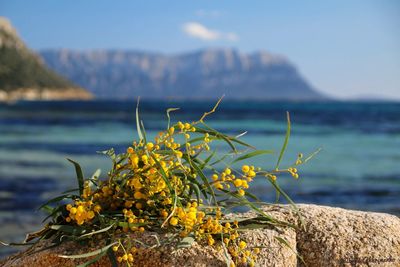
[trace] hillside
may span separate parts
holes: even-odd
[[[40,53],[48,66],[64,75],[76,83],[86,88],[98,97],[107,98],[132,98],[139,96],[150,98],[214,98],[225,94],[227,98],[247,99],[290,100],[318,100],[327,98],[312,87],[300,74],[294,65],[283,57],[264,52],[245,54],[233,49],[207,49],[194,52],[175,55],[167,55],[147,52],[110,50],[111,51],[90,51],[52,50],[41,51]]]
[[[0,101],[11,101],[21,99],[27,99],[31,100],[42,99],[88,99],[92,97],[90,93],[57,74],[48,68],[37,55],[27,48],[18,36],[15,30],[7,19],[0,17]]]

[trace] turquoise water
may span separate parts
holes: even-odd
[[[260,149],[272,149],[277,153],[254,158],[254,165],[267,168],[274,167],[284,139],[286,124],[286,111],[290,111],[292,123],[292,133],[282,166],[294,162],[298,153],[310,154],[321,147],[321,152],[299,170],[301,178],[297,181],[289,177],[281,177],[280,183],[296,202],[323,204],[363,210],[379,211],[400,214],[400,103],[283,103],[243,102],[222,102],[218,112],[209,117],[209,124],[219,130],[234,135],[248,132],[241,138]],[[27,231],[38,229],[43,215],[35,209],[49,197],[75,186],[74,169],[65,158],[71,158],[81,163],[87,176],[99,168],[106,170],[110,167],[109,159],[95,152],[112,147],[121,152],[136,138],[134,116],[135,102],[123,102],[97,101],[93,102],[24,102],[13,105],[0,105],[0,219],[1,225],[0,240],[19,242]],[[214,105],[210,102],[141,102],[141,114],[148,135],[152,136],[166,127],[165,110],[169,107],[181,107],[179,111],[172,114],[173,120],[197,120],[202,113]],[[273,202],[275,198],[274,192],[264,180],[256,180],[252,191],[265,201]],[[10,251],[1,247],[0,255]]]

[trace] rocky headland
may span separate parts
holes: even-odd
[[[0,17],[0,102],[13,102],[19,100],[65,100],[78,99],[87,100],[93,98],[93,95],[89,92],[49,69],[38,55],[29,49],[19,37],[16,31],[5,17]]]

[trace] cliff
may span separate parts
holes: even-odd
[[[20,99],[33,100],[73,99],[89,99],[93,97],[90,93],[57,74],[51,70],[42,62],[41,58],[29,49],[18,36],[16,31],[11,24],[6,18],[0,17],[0,101],[15,101]]]

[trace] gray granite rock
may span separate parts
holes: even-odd
[[[378,213],[356,211],[315,205],[299,205],[304,224],[297,231],[297,249],[308,266],[400,266],[400,219],[393,215]]]
[[[247,231],[241,235],[248,243],[257,246],[263,246],[257,262],[259,266],[361,266],[400,266],[400,218],[387,214],[355,211],[322,206],[299,204],[298,209],[301,217],[288,206],[273,206],[263,207],[264,211],[275,218],[292,223],[297,228],[279,227],[271,227]],[[226,266],[226,262],[222,251],[214,248],[194,243],[193,247],[176,250],[170,247],[147,249],[137,256],[135,262],[136,266]],[[59,258],[59,254],[74,254],[86,252],[88,248],[79,246],[73,243],[67,243],[55,248],[39,251],[46,245],[45,241],[31,250],[35,253],[24,252],[10,257],[1,263],[5,266],[74,266],[83,262],[82,261]],[[109,260],[105,256],[101,261],[92,266],[110,266]],[[138,237],[145,241],[155,240],[150,233]],[[276,237],[281,237],[287,241],[287,245],[283,245]],[[252,217],[255,213],[246,213],[239,216]],[[303,261],[297,257],[296,253],[302,256]]]

